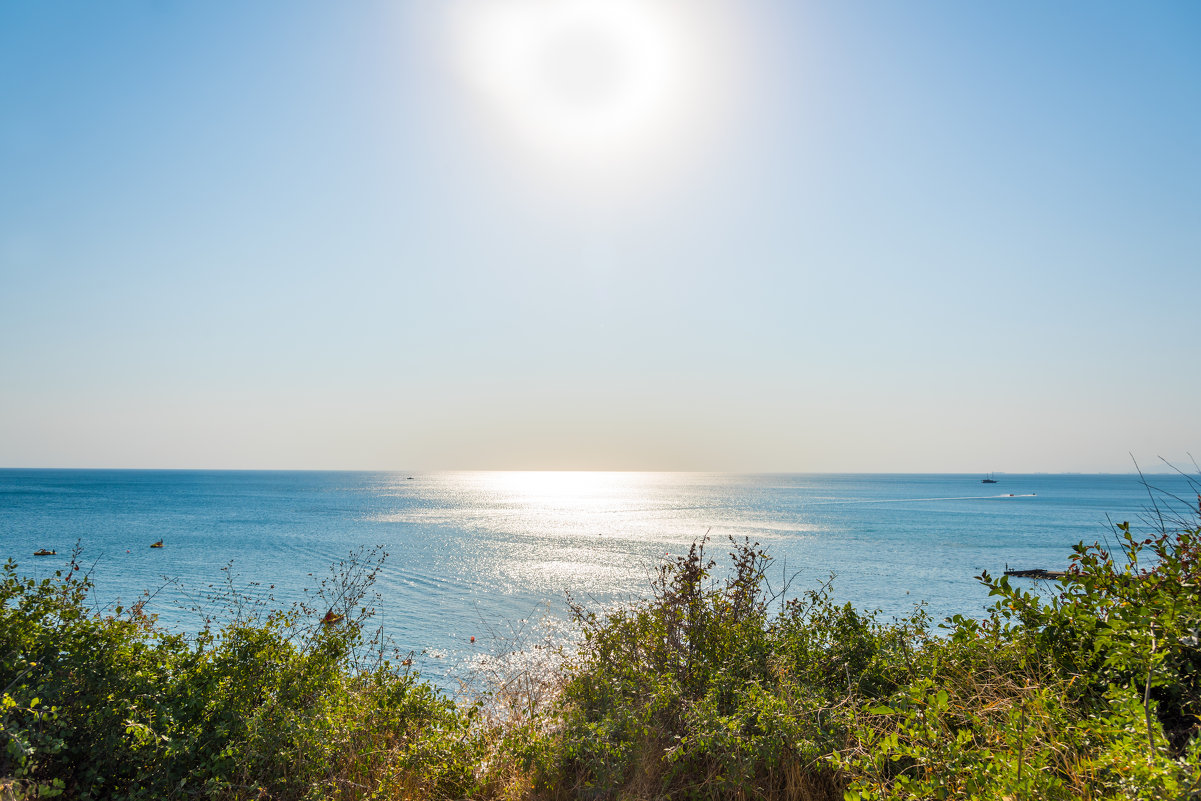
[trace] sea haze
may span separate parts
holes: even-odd
[[[1064,568],[1075,542],[1111,539],[1109,521],[1140,520],[1151,500],[1137,475],[997,475],[995,484],[982,484],[980,475],[746,475],[678,473],[434,473],[40,470],[0,469],[0,544],[26,575],[45,575],[60,567],[77,542],[93,575],[100,604],[129,603],[147,591],[156,592],[148,607],[169,627],[192,632],[201,621],[189,608],[223,580],[226,565],[240,587],[257,581],[287,606],[352,551],[379,544],[389,553],[378,580],[378,622],[402,651],[414,651],[423,673],[444,683],[473,656],[498,647],[492,636],[546,613],[563,615],[565,593],[599,606],[643,595],[656,565],[686,551],[692,542],[708,534],[713,555],[724,556],[731,537],[760,542],[776,560],[771,579],[792,576],[795,595],[834,575],[835,598],[891,616],[907,614],[921,601],[934,617],[981,614],[989,599],[974,576],[1011,567]],[[1152,476],[1147,482],[1186,499],[1194,494],[1181,476]],[[55,549],[55,557],[32,557],[38,548]]]

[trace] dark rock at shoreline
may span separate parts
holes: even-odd
[[[1046,579],[1051,580],[1063,579],[1069,575],[1066,571],[1051,571],[1039,568],[1040,569],[1014,570],[1005,570],[1004,575],[1019,578]]]

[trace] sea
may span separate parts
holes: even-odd
[[[1114,542],[1113,524],[1128,521],[1145,528],[1166,510],[1184,514],[1196,509],[1196,482],[1184,475],[995,474],[995,483],[982,483],[983,475],[522,472],[359,472],[0,469],[0,555],[17,563],[19,573],[40,578],[63,568],[73,554],[94,582],[96,609],[110,610],[139,601],[168,629],[194,634],[208,618],[237,615],[241,603],[284,609],[305,601],[314,617],[336,603],[342,577],[364,577],[378,563],[372,588],[359,603],[374,610],[372,626],[423,675],[448,689],[492,656],[571,637],[567,599],[597,612],[647,596],[657,568],[701,541],[723,570],[732,541],[758,543],[774,560],[767,574],[773,589],[795,597],[827,583],[834,599],[892,620],[923,608],[936,622],[951,615],[982,616],[990,601],[977,576],[1013,568],[1065,569],[1075,543]],[[55,556],[32,556],[39,549],[55,550]]]

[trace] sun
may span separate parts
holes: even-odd
[[[548,163],[603,166],[637,157],[682,136],[705,81],[705,64],[698,54],[706,42],[687,3],[673,0],[473,0],[462,4],[455,26],[460,71],[500,129],[510,139]]]

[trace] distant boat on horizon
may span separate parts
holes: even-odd
[[[993,477],[993,473],[989,473],[985,478],[983,478],[981,483],[988,484],[993,484],[998,483]]]

